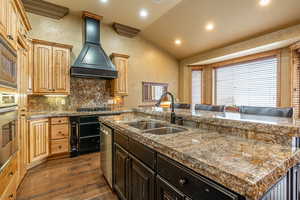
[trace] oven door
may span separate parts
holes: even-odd
[[[18,150],[17,131],[16,125],[17,123],[17,112],[15,111],[8,111],[10,112],[0,113],[0,169],[4,166],[11,156]]]

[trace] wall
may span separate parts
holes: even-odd
[[[128,80],[129,92],[129,96],[124,99],[125,106],[136,106],[142,104],[142,81],[156,82],[169,83],[169,90],[177,96],[178,92],[179,64],[177,60],[166,52],[160,49],[140,36],[133,38],[128,38],[117,35],[109,25],[102,24],[100,33],[102,46],[108,55],[114,52],[115,53],[125,54],[130,56],[129,61]],[[33,29],[31,32],[31,37],[33,38],[61,43],[69,44],[74,46],[71,57],[71,63],[73,63],[82,48],[82,21],[81,17],[72,13],[60,20],[56,20],[28,13],[29,18]],[[79,90],[86,90],[85,93],[91,93],[95,91],[85,88],[79,88]],[[76,101],[76,98],[71,97],[69,101]],[[35,97],[30,98],[33,102]],[[87,96],[94,98],[91,94]]]

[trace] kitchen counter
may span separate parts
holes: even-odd
[[[75,110],[56,111],[47,111],[29,112],[27,113],[27,117],[29,120],[36,119],[52,117],[66,117],[77,116],[96,115],[100,115],[119,114],[128,112],[132,112],[132,110],[131,108],[123,107],[120,107],[116,108],[112,108],[112,109],[108,111],[104,111],[86,112],[79,112]]]
[[[255,132],[263,132],[277,135],[293,137],[300,137],[300,120],[293,119],[287,118],[266,116],[254,115],[226,112],[215,112],[184,109],[175,109],[176,116],[182,117],[187,120],[195,121],[199,123],[203,123],[223,127],[228,127],[242,129]],[[151,107],[149,108],[135,108],[134,110],[138,112],[160,117],[164,118],[168,118],[170,115],[170,109],[166,109],[155,107]]]
[[[144,118],[133,113],[125,113],[117,116],[113,116],[99,117],[100,121],[120,131],[129,137],[153,149],[162,154],[171,158],[189,168],[246,197],[247,200],[258,200],[275,184],[288,172],[288,170],[300,162],[300,149],[286,145],[266,143],[262,141],[235,136],[205,129],[195,129],[189,128],[188,131],[173,134],[163,135],[154,135],[142,133],[139,129],[136,129],[125,124],[127,122]],[[213,119],[218,119],[222,114],[211,113]],[[162,113],[161,111],[152,109],[145,112],[152,112]],[[188,111],[178,112],[178,114],[189,115]],[[198,114],[202,121],[201,117],[208,118],[207,114]]]

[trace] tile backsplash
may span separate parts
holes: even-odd
[[[71,77],[71,85],[70,83],[71,94],[68,96],[39,96],[33,95],[28,97],[28,105],[29,111],[49,111],[58,110],[56,111],[63,110],[73,110],[79,107],[93,107],[100,106],[107,102],[110,98],[110,86],[109,81],[102,79],[91,79],[79,78]]]

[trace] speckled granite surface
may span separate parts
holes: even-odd
[[[37,119],[51,117],[64,117],[77,116],[94,115],[119,114],[128,112],[132,112],[132,109],[123,107],[119,108],[113,108],[112,110],[108,111],[87,112],[79,112],[75,110],[57,111],[51,111],[33,112],[28,112],[27,115],[27,119],[31,120],[33,119]]]
[[[220,127],[227,127],[246,130],[254,132],[260,132],[293,137],[300,136],[300,120],[291,119],[287,118],[275,117],[254,115],[250,115],[235,113],[228,113],[230,112],[223,113],[219,112],[199,111],[183,109],[176,109],[176,115],[184,118],[187,120],[191,120],[195,121],[199,123],[212,125]],[[134,109],[135,111],[152,115],[161,117],[162,118],[168,118],[170,115],[170,109],[165,109],[153,107],[154,108],[138,108]]]
[[[267,190],[286,174],[288,170],[300,161],[300,150],[287,145],[270,144],[257,140],[240,137],[229,134],[221,134],[215,131],[204,129],[190,129],[184,132],[166,135],[154,135],[143,133],[137,129],[131,127],[123,123],[140,119],[142,118],[133,113],[127,113],[117,116],[99,117],[101,121],[121,131],[132,139],[136,140],[153,149],[177,161],[197,172],[207,177],[244,196],[249,200],[259,200]]]

